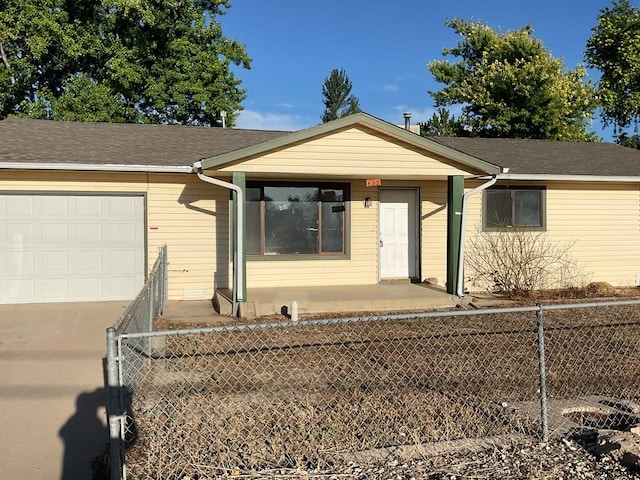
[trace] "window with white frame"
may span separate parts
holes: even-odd
[[[510,228],[534,230],[544,230],[546,226],[545,198],[547,190],[543,187],[505,187],[497,186],[484,190],[483,201],[483,227],[484,231],[500,230]]]
[[[299,255],[324,256],[338,256],[347,254],[346,241],[347,209],[349,197],[349,184],[339,184],[301,182],[247,182],[246,192],[247,204],[247,254],[253,256]]]

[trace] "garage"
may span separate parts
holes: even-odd
[[[0,193],[0,304],[120,300],[133,299],[145,281],[145,195],[66,193],[17,193]]]

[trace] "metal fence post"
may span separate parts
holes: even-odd
[[[540,396],[540,410],[542,429],[542,438],[544,442],[548,442],[548,409],[547,400],[546,377],[546,360],[545,353],[544,330],[544,313],[542,305],[538,304],[538,309],[536,314],[537,320],[537,338],[538,352],[539,374]]]
[[[112,326],[106,330],[107,334],[107,360],[106,364],[107,372],[107,379],[108,401],[107,410],[110,439],[110,452],[111,480],[119,480],[122,478],[120,430],[121,413],[119,405],[118,390],[119,386],[117,360],[117,350],[115,330]]]
[[[161,279],[162,291],[160,309],[160,314],[164,313],[163,312],[164,306],[167,296],[168,284],[168,268],[167,247],[165,243],[161,249],[162,255],[161,272]]]
[[[150,280],[148,294],[148,332],[153,331],[153,323],[155,315],[154,308],[155,286],[155,271]]]

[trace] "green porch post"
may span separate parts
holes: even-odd
[[[242,205],[237,206],[242,210],[242,226],[243,238],[237,238],[236,229],[233,229],[233,251],[237,253],[239,243],[242,242],[242,253],[241,258],[238,258],[238,265],[234,267],[241,269],[243,273],[242,278],[242,298],[246,301],[247,284],[246,281],[246,178],[244,172],[233,172],[232,177],[232,183],[240,188],[245,199]],[[237,211],[234,207],[233,212],[233,224],[236,225],[238,221],[237,215]],[[234,192],[234,201],[237,201],[237,196]]]
[[[463,282],[463,279],[458,279],[458,264],[460,256],[460,246],[462,215],[462,200],[464,193],[464,176],[449,176],[447,183],[447,268],[446,291],[450,294],[455,294],[457,290],[458,282]]]

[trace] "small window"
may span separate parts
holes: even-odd
[[[247,207],[247,254],[255,256],[305,255],[346,255],[345,226],[349,188],[348,184],[292,183],[277,182],[269,183],[251,183],[246,187]]]
[[[545,226],[545,189],[533,187],[494,187],[484,191],[483,214],[483,229],[488,231],[509,228],[515,228],[533,230],[543,230]]]

